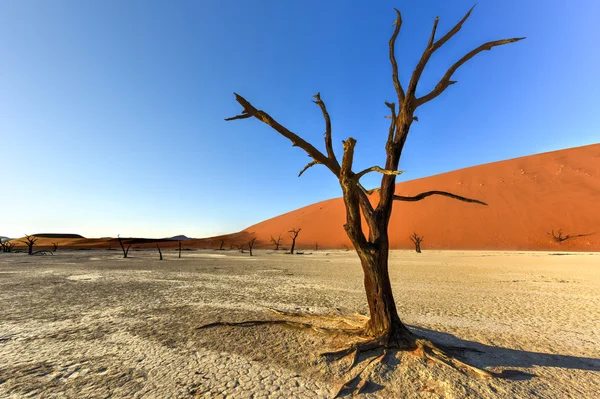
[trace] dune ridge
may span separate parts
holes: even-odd
[[[390,224],[390,248],[395,249],[412,249],[413,245],[409,238],[413,231],[423,237],[422,250],[518,250],[541,251],[577,251],[600,252],[600,143],[479,165],[415,180],[397,183],[396,194],[411,196],[425,191],[439,190],[485,201],[488,206],[465,203],[444,197],[432,196],[417,202],[395,202]],[[282,235],[282,248],[289,248],[291,241],[288,231],[292,228],[302,228],[297,240],[297,249],[344,249],[352,246],[343,229],[345,221],[345,209],[341,198],[334,198],[309,205],[255,224],[239,232],[220,236],[182,241],[183,247],[189,249],[218,249],[224,239],[224,250],[247,242],[252,235],[257,237],[256,248],[271,248],[270,238]],[[117,238],[62,238],[39,238],[37,245],[49,247],[56,241],[61,248],[120,249]],[[164,249],[177,248],[179,243],[172,239],[123,238],[135,248],[155,248],[157,243]],[[559,243],[552,237],[552,230],[557,236],[559,228],[564,236],[569,235],[574,237]],[[378,194],[372,194],[371,201],[376,203]],[[16,239],[17,246],[23,245]]]

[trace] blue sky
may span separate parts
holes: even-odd
[[[322,148],[323,119],[311,96],[320,91],[332,117],[334,142],[340,154],[341,140],[351,136],[358,140],[355,170],[383,163],[388,122],[384,102],[395,99],[387,50],[397,6],[405,20],[396,46],[401,78],[405,85],[427,41],[435,15],[439,15],[438,36],[448,31],[473,4],[472,0],[377,1],[267,0],[259,2],[227,1],[4,1],[0,2],[0,162],[4,169],[0,193],[3,208],[0,235],[16,236],[45,232],[78,233],[90,237],[123,235],[157,237],[179,234],[200,237],[238,231],[261,220],[341,194],[337,181],[324,167],[313,167],[299,179],[297,173],[309,160],[305,153],[256,120],[223,121],[241,111],[232,93],[238,92],[304,138]],[[427,93],[453,62],[484,41],[527,35],[527,40],[481,53],[453,75],[459,82],[417,112],[420,122],[414,124],[401,161],[404,181],[488,162],[599,142],[600,53],[596,49],[600,36],[597,20],[600,4],[597,0],[563,1],[482,0],[459,34],[432,58],[416,94]],[[364,178],[365,186],[375,186],[377,177]]]

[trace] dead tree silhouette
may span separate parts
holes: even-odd
[[[219,250],[224,250],[224,246],[226,242],[226,240],[221,240],[221,241],[220,245]]]
[[[414,244],[415,246],[415,250],[417,253],[421,253],[421,250],[420,245],[423,240],[424,236],[420,237],[414,232],[413,231],[413,235],[409,236],[409,237]]]
[[[158,248],[159,256],[159,260],[163,260],[162,252],[158,244],[156,244],[157,250]]]
[[[314,97],[315,102],[322,112],[325,123],[325,152],[321,151],[281,124],[265,111],[257,108],[242,96],[234,92],[237,101],[242,107],[242,114],[226,119],[227,121],[254,118],[269,126],[282,136],[290,140],[293,145],[302,149],[313,159],[300,171],[299,176],[315,165],[325,165],[338,180],[342,190],[346,213],[346,221],[344,228],[360,259],[364,276],[364,284],[370,316],[363,327],[357,330],[365,337],[364,341],[351,345],[346,349],[322,355],[336,359],[353,353],[352,367],[356,364],[359,354],[368,352],[372,355],[385,354],[388,349],[409,350],[429,360],[449,366],[480,377],[492,377],[491,373],[466,364],[456,359],[448,348],[444,350],[427,340],[411,332],[400,319],[392,292],[388,270],[389,243],[388,228],[394,201],[419,201],[434,195],[447,197],[469,203],[488,205],[482,201],[439,190],[423,192],[415,195],[399,195],[395,193],[397,175],[402,173],[398,168],[401,157],[412,123],[419,120],[415,113],[419,108],[437,97],[457,81],[451,79],[454,73],[464,64],[478,54],[495,47],[519,41],[525,38],[514,38],[487,42],[470,51],[450,67],[432,90],[418,97],[416,91],[422,74],[432,55],[461,30],[463,24],[471,14],[472,9],[447,33],[436,41],[436,32],[439,18],[435,19],[427,45],[415,68],[405,91],[400,81],[394,46],[402,24],[401,14],[397,9],[394,30],[389,41],[389,57],[392,68],[392,79],[398,102],[384,102],[391,114],[385,147],[386,159],[383,167],[373,166],[357,172],[352,170],[356,140],[350,137],[343,141],[343,154],[340,163],[333,149],[331,120],[325,104],[318,92]],[[359,181],[362,177],[371,172],[382,173],[380,187],[367,191]],[[363,370],[359,375],[341,386],[336,395],[348,388],[361,375],[368,375]],[[378,193],[379,201],[373,205],[368,195]],[[365,387],[366,379],[356,385],[355,392]],[[365,235],[361,215],[367,224],[369,233]],[[204,328],[232,323],[212,323]],[[383,355],[376,359],[381,361]]]
[[[0,244],[2,248],[2,252],[8,253],[12,252],[15,246],[15,243],[11,243],[10,241],[6,241],[4,242],[0,242]]]
[[[128,252],[132,244],[133,243],[129,243],[129,244],[126,249],[124,245],[124,244],[121,238],[120,239],[120,235],[118,235],[118,240],[123,252],[123,258],[127,258],[128,256]]]
[[[253,238],[249,240],[247,244],[249,249],[249,252],[250,256],[253,256],[253,251],[252,253],[253,247],[257,238],[255,237],[253,237]]]
[[[30,236],[26,234],[25,237],[25,241],[20,241],[28,246],[28,255],[33,255],[33,248],[38,238],[34,237],[35,236]]]
[[[53,247],[52,252],[56,252],[56,251],[58,248],[58,243],[52,243]]]
[[[182,245],[181,241],[178,241],[178,258],[181,258]]]
[[[573,235],[569,235],[563,236],[562,233],[562,229],[558,229],[558,235],[555,234],[553,229],[551,233],[549,231],[547,234],[552,236],[554,240],[555,241],[560,244],[561,243],[569,239],[573,239],[575,238],[587,236],[592,234],[592,233]]]
[[[270,241],[270,242],[274,244],[275,246],[275,250],[278,251],[281,244],[281,233],[276,241],[272,235]]]
[[[301,230],[301,228],[297,228],[299,229],[291,228],[293,229],[287,232],[289,232],[293,234],[289,236],[292,240],[291,248],[290,250],[290,254],[294,254],[295,244],[296,244],[296,240]]]

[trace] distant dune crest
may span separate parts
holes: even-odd
[[[428,238],[422,244],[422,251],[462,249],[485,250],[600,251],[600,151],[600,143],[491,163],[397,184],[396,195],[411,195],[430,190],[440,190],[483,201],[490,205],[476,207],[444,197],[430,197],[418,202],[395,202],[390,223],[389,236],[391,249],[415,249],[410,237],[414,233]],[[237,233],[201,239],[195,239],[182,235],[159,239],[123,238],[139,248],[155,248],[157,241],[164,248],[178,248],[178,241],[185,241],[185,249],[231,249],[256,237],[256,248],[274,248],[270,238],[281,236],[281,250],[289,249],[291,240],[289,231],[293,228],[302,228],[295,245],[297,249],[353,249],[343,227],[345,220],[345,208],[341,197],[316,203],[264,221]],[[51,246],[55,241],[63,248],[118,248],[117,238],[88,239],[76,234],[34,234],[41,238],[36,244],[40,246]],[[372,201],[378,201],[377,194],[373,194]]]
[[[428,237],[422,247],[424,252],[431,249],[528,250],[600,251],[600,152],[600,144],[595,144],[490,163],[396,184],[396,195],[414,195],[420,192],[432,190],[448,191],[459,195],[484,201],[490,205],[477,207],[442,197],[431,197],[418,202],[398,202],[394,204],[389,231],[391,249],[415,249],[409,237],[415,232]],[[352,248],[343,228],[345,221],[345,209],[341,197],[307,206],[249,227],[243,231],[255,233],[261,242],[268,243],[270,236],[282,235],[284,247],[290,243],[287,231],[294,227],[302,227],[302,232],[296,241],[300,248]],[[573,238],[560,242],[556,241],[551,232],[559,229]],[[373,201],[379,200],[374,193]]]

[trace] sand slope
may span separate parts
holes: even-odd
[[[425,191],[436,190],[449,191],[460,195],[479,199],[488,203],[487,207],[465,203],[443,197],[430,197],[418,202],[395,202],[390,227],[390,247],[397,249],[412,248],[408,236],[414,231],[424,236],[423,249],[483,249],[600,251],[600,143],[477,166],[397,184],[396,194],[410,196]],[[259,239],[268,242],[271,235],[278,236],[281,232],[286,246],[291,242],[287,231],[294,227],[303,229],[297,240],[301,247],[313,248],[316,242],[323,248],[342,248],[350,243],[344,232],[345,210],[340,197],[304,207],[249,227],[244,232],[254,232]],[[547,233],[552,230],[562,229],[564,234],[593,234],[557,243]]]
[[[430,197],[418,202],[395,202],[390,227],[391,249],[408,249],[413,247],[408,237],[414,231],[425,237],[422,246],[424,250],[437,249],[600,251],[600,144],[596,144],[529,156],[467,168],[416,180],[399,183],[396,188],[396,194],[411,196],[425,191],[440,190],[485,201],[489,207],[465,203],[443,197]],[[288,231],[292,228],[302,228],[297,243],[298,249],[314,249],[317,242],[321,249],[341,249],[352,246],[344,231],[345,211],[341,197],[316,203],[270,219],[249,227],[241,232],[210,238],[186,240],[181,243],[185,249],[216,249],[225,240],[224,248],[229,249],[235,244],[246,243],[251,235],[257,236],[256,248],[273,247],[269,242],[271,236],[278,237],[281,233],[283,246],[288,248],[291,242]],[[39,248],[51,248],[54,241],[62,248],[96,249],[101,248],[120,248],[116,239],[58,238],[40,238],[37,243]],[[133,248],[155,248],[157,241],[162,248],[173,249],[178,247],[178,241],[138,239],[131,239]],[[590,234],[558,243],[547,233],[561,228],[564,235]],[[378,194],[374,194],[371,201],[378,202]],[[18,238],[15,242],[22,250],[23,245]]]

